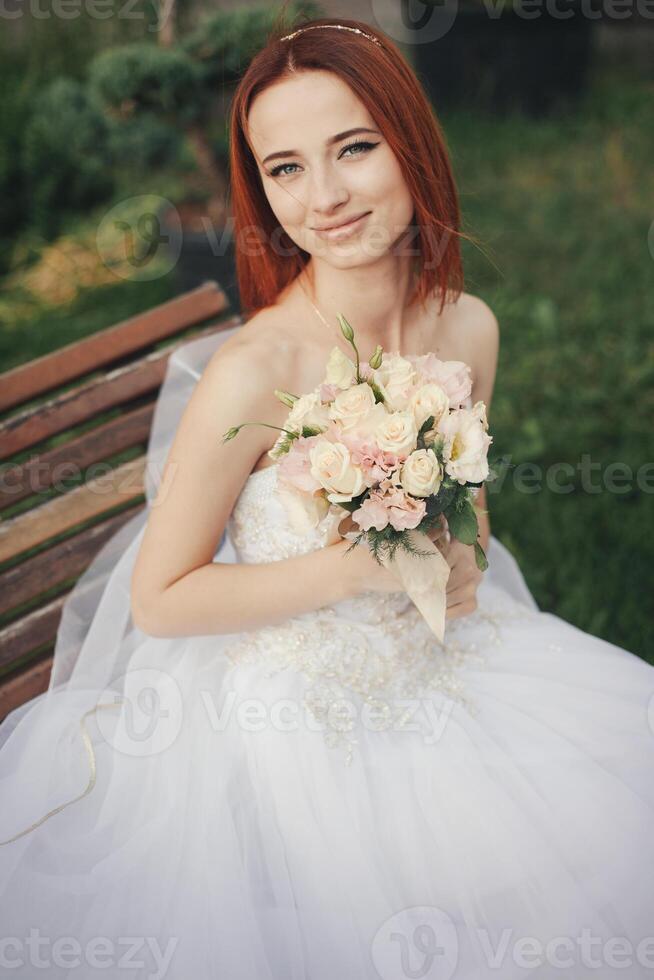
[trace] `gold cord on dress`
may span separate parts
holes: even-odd
[[[120,697],[112,704],[98,704],[83,715],[79,722],[81,728],[83,741],[89,758],[90,774],[89,780],[86,788],[80,795],[50,811],[37,821],[17,834],[6,840],[0,842],[1,846],[11,843],[35,829],[48,819],[72,804],[84,798],[93,788],[96,782],[97,773],[95,756],[92,743],[84,724],[85,717],[105,708],[114,708],[126,699]]]

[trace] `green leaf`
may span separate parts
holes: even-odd
[[[485,552],[477,540],[474,545],[476,563],[478,568],[482,571],[486,571],[488,567],[488,561],[486,557]]]
[[[469,499],[464,499],[461,504],[460,509],[453,508],[447,515],[448,525],[451,532],[456,538],[466,544],[473,545],[476,543],[478,532],[478,523],[476,514],[472,505]]]
[[[384,403],[385,401],[384,397],[378,385],[371,379],[367,379],[367,382],[373,391],[375,398],[375,403]]]

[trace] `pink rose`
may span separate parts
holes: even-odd
[[[407,358],[425,379],[439,385],[446,393],[450,401],[450,408],[459,408],[466,400],[472,391],[471,368],[465,362],[452,360],[448,361],[442,361],[431,351],[425,355],[409,355]]]
[[[322,383],[319,387],[319,396],[322,403],[328,403],[334,400],[334,399],[340,390],[334,383]]]
[[[401,460],[396,454],[380,449],[376,443],[369,440],[367,436],[362,437],[355,434],[351,435],[343,433],[341,439],[348,447],[353,462],[362,469],[367,486],[372,486],[389,477],[392,472],[398,467]]]
[[[399,531],[416,528],[422,520],[426,513],[426,504],[424,499],[416,499],[398,490],[395,494],[391,495],[388,506],[389,520],[392,526]]]
[[[294,440],[290,450],[280,459],[278,471],[278,478],[290,486],[298,490],[312,493],[322,487],[311,473],[311,463],[309,457],[309,451],[320,437],[317,435],[308,437],[300,437]]]
[[[363,531],[367,531],[374,527],[377,531],[385,528],[389,522],[389,513],[384,501],[384,497],[376,493],[372,493],[363,503],[358,509],[352,512],[351,517],[359,526]]]

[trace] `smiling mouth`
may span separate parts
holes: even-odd
[[[315,233],[320,236],[330,239],[340,237],[346,235],[359,226],[362,221],[371,213],[366,212],[345,223],[332,228],[320,229],[314,229]]]

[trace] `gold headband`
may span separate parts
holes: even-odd
[[[322,25],[309,25],[301,28],[281,38],[280,41],[290,40],[299,34],[307,30],[314,29],[329,28],[347,30],[362,35],[381,47],[383,47],[377,38],[357,28],[351,27],[345,25],[331,24],[324,24]]]

